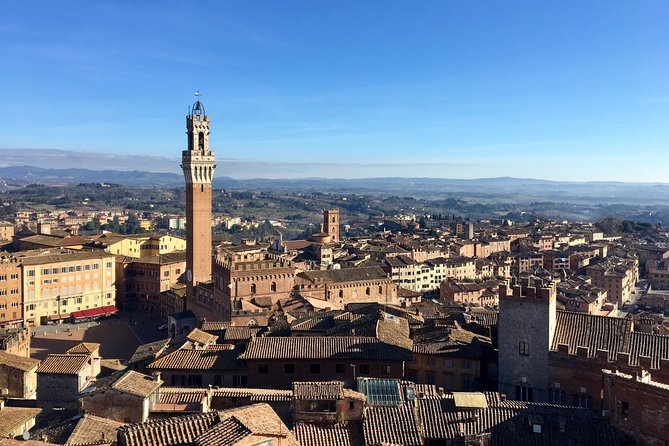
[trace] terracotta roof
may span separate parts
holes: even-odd
[[[129,370],[115,382],[110,387],[119,391],[146,398],[162,385],[162,381],[154,381],[153,377]]]
[[[8,435],[16,429],[21,427],[22,425],[42,412],[42,409],[38,408],[18,407],[4,407],[0,412],[0,438]]]
[[[37,373],[56,374],[78,374],[87,364],[89,357],[87,354],[49,354],[41,363],[37,370]]]
[[[119,429],[119,439],[127,446],[158,446],[181,445],[191,445],[197,437],[221,421],[218,412],[208,412],[208,413],[151,420],[144,423],[134,424],[123,426]]]
[[[202,323],[201,330],[208,332],[215,332],[222,331],[231,326],[231,322],[215,321],[204,321]]]
[[[345,425],[328,423],[320,423],[298,422],[294,428],[295,435],[301,446],[354,446],[363,445],[364,441],[362,433],[362,424],[359,422],[349,422]]]
[[[364,359],[378,359],[392,361],[410,361],[412,356],[411,352],[403,348],[384,343],[373,337],[346,337],[328,336],[326,337],[271,337],[255,338],[250,341],[245,352],[240,355],[240,359]]]
[[[212,346],[212,348],[195,349],[183,348],[175,351],[157,359],[147,366],[150,369],[207,370],[232,370],[244,368],[243,364],[238,361],[238,350],[229,349],[230,346]]]
[[[89,414],[84,414],[79,420],[70,436],[65,444],[71,446],[78,445],[95,444],[99,442],[106,441],[110,443],[115,443],[117,438],[117,429],[125,424],[123,423]]]
[[[250,339],[251,337],[259,335],[261,332],[266,331],[264,327],[235,326],[234,326],[226,328],[225,330],[223,338],[226,341],[241,341]]]
[[[264,402],[291,401],[293,398],[293,390],[288,390],[253,388],[220,388],[212,388],[212,398],[228,398],[247,399],[252,402]],[[160,392],[160,402],[167,404],[182,404],[199,403],[208,392],[208,388],[161,387]]]
[[[343,398],[343,382],[337,381],[326,381],[324,382],[293,382],[293,391],[295,399],[300,400],[337,400]]]
[[[5,365],[9,367],[25,371],[26,372],[31,370],[40,364],[39,360],[34,359],[8,353],[0,349],[0,365]]]
[[[234,417],[238,420],[259,439],[254,442],[247,443],[250,445],[258,443],[261,438],[274,439],[274,443],[279,443],[283,446],[300,446],[295,438],[273,409],[268,404],[262,403],[251,405],[219,412],[221,419],[225,419],[228,417]]]
[[[215,342],[219,337],[205,332],[196,328],[195,328],[190,332],[188,333],[186,337],[189,341],[197,343],[203,345],[207,345]]]
[[[89,354],[95,351],[99,351],[100,345],[99,343],[86,342],[82,342],[74,346],[65,352],[71,354],[75,354],[79,353],[84,354]]]
[[[222,421],[196,438],[194,442],[195,446],[211,446],[234,445],[243,439],[253,434],[248,428],[234,416]]]

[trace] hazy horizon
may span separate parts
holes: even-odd
[[[610,182],[652,184],[669,184],[669,181],[623,181],[611,179],[598,179],[580,180],[531,176],[494,175],[464,177],[466,176],[430,175],[425,174],[432,169],[451,166],[420,163],[410,165],[335,163],[274,163],[229,159],[221,159],[217,157],[217,166],[215,178],[229,178],[241,180],[261,179],[282,180],[326,179],[331,180],[356,180],[382,178],[420,178],[462,180],[479,180],[503,178],[511,178],[519,180],[533,180],[582,183],[593,182]],[[109,153],[68,151],[60,149],[0,149],[0,167],[10,167],[29,166],[47,169],[70,169],[140,171],[155,173],[168,173],[181,175],[180,159],[156,156],[132,155],[121,155]],[[344,176],[333,173],[334,168],[346,169],[350,173],[365,171],[369,175],[351,176]],[[407,167],[419,169],[415,175],[406,175]],[[26,158],[26,152],[35,152],[35,156]],[[322,175],[306,174],[313,173],[315,168]]]

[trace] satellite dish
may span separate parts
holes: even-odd
[[[25,441],[31,440],[30,439],[31,436],[29,431],[27,431],[23,433],[22,438]]]
[[[186,275],[187,280],[189,283],[192,282],[193,276],[191,269],[187,270]]]

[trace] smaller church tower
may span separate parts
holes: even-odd
[[[323,226],[325,233],[329,236],[331,241],[335,243],[339,243],[340,239],[340,214],[339,209],[333,209],[329,210],[324,210],[324,222]]]
[[[210,119],[205,113],[204,105],[197,99],[186,119],[186,124],[188,139],[188,148],[182,152],[182,162],[181,166],[185,177],[186,190],[186,281],[189,296],[193,296],[193,287],[200,283],[210,281],[212,277],[212,183],[215,166],[215,153],[209,149]]]
[[[498,374],[499,392],[506,394],[508,398],[525,401],[548,402],[548,394],[550,377],[549,354],[556,326],[556,282],[545,281],[537,277],[523,277],[519,279],[513,277],[510,288],[505,284],[499,285],[498,362]]]

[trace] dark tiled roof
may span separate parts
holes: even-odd
[[[379,267],[367,267],[363,268],[348,268],[336,270],[305,271],[297,275],[314,283],[321,280],[327,283],[338,283],[377,280],[388,280],[387,274]]]
[[[661,359],[669,359],[669,336],[665,335],[651,334],[633,331],[633,320],[628,318],[619,318],[590,315],[582,313],[562,311],[557,311],[557,321],[552,350],[556,351],[561,343],[567,345],[570,354],[576,354],[578,347],[588,347],[588,357],[596,357],[598,350],[608,350],[610,360],[615,361],[620,353],[626,353],[630,355],[630,361],[632,365],[638,365],[640,356],[646,356],[651,358],[651,368],[659,368]]]
[[[341,337],[330,336],[326,337],[274,337],[254,338],[248,345],[246,352],[239,357],[243,359],[376,359],[392,361],[409,361],[412,356],[409,350],[392,345],[386,344],[373,337]]]
[[[40,364],[39,360],[34,359],[8,353],[4,351],[0,350],[0,365],[5,365],[9,367],[21,370],[28,372]]]
[[[162,370],[160,369],[195,370],[233,370],[243,368],[243,364],[237,360],[238,350],[229,349],[225,346],[209,346],[211,347],[201,349],[183,348],[175,351],[157,359],[147,366],[149,369]]]
[[[157,341],[141,345],[137,348],[128,362],[130,364],[132,364],[146,360],[152,360],[156,358],[167,346],[170,342],[170,338]]]
[[[400,444],[404,446],[421,446],[423,443],[416,420],[415,414],[411,406],[407,404],[393,407],[387,406],[374,406],[366,408],[365,413],[366,418],[363,424],[363,429],[365,444],[372,445],[376,445],[384,443],[391,443]]]

